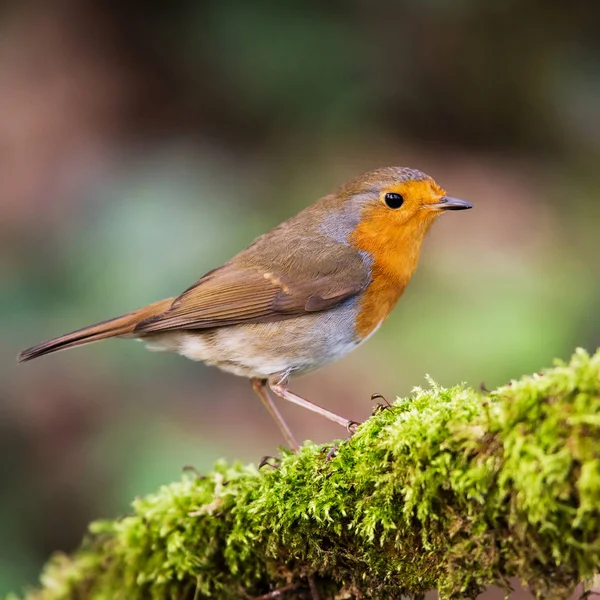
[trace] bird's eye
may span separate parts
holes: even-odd
[[[402,195],[395,193],[390,192],[385,195],[384,199],[387,206],[392,209],[397,209],[401,207],[404,203],[404,199]]]

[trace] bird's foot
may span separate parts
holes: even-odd
[[[336,456],[339,446],[334,444],[335,445],[328,446],[324,446],[321,450],[321,454],[325,452],[326,449],[327,451],[325,457],[325,461],[328,462]]]
[[[385,410],[391,409],[391,405],[387,399],[383,395],[378,393],[374,393],[371,397],[371,402],[378,400],[380,401],[375,405],[372,414],[373,416],[378,414]]]
[[[348,432],[351,436],[355,433],[357,429],[362,423],[360,422],[349,420],[346,425],[346,428]]]
[[[206,479],[206,476],[200,473],[194,466],[190,465],[185,465],[182,469],[183,472],[189,472],[193,473],[196,480],[199,480]]]
[[[259,470],[264,467],[267,466],[274,470],[278,469],[280,465],[280,460],[275,457],[266,455],[262,458],[258,465]]]

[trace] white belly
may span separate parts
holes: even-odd
[[[354,329],[355,311],[352,302],[325,313],[316,313],[278,322],[238,325],[207,330],[177,331],[156,334],[146,340],[149,349],[174,351],[190,359],[204,362],[240,376],[265,379],[276,376],[304,373],[318,368],[342,357],[354,349],[363,341],[356,337]]]

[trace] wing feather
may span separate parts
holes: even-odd
[[[344,260],[342,268],[339,264],[331,266],[315,267],[311,275],[303,278],[276,274],[259,268],[236,264],[231,262],[207,274],[175,300],[169,310],[140,322],[133,332],[140,334],[178,329],[204,329],[246,323],[283,320],[298,315],[328,309],[355,295],[369,283],[369,269],[358,254],[352,254],[352,260]]]

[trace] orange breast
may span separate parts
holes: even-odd
[[[408,228],[398,228],[386,218],[385,212],[382,216],[375,212],[363,219],[350,237],[351,244],[358,249],[367,252],[373,261],[371,269],[371,282],[362,295],[355,325],[357,335],[363,339],[373,332],[392,310],[408,284],[416,268],[423,235],[416,235]]]
[[[405,286],[393,285],[384,274],[375,266],[372,272],[372,281],[362,295],[359,305],[359,312],[356,319],[355,326],[357,335],[363,339],[371,334],[391,312],[404,290]]]

